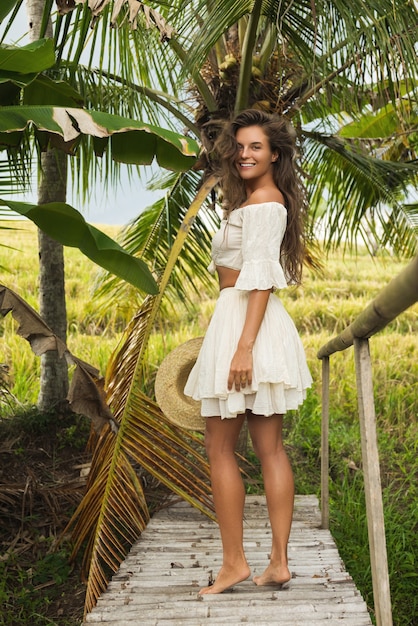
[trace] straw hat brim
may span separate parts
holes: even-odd
[[[205,420],[200,413],[201,403],[184,394],[184,388],[191,370],[195,363],[204,337],[197,337],[180,345],[168,354],[161,363],[157,372],[155,383],[155,396],[162,411],[169,420],[176,425],[189,430],[205,431]]]

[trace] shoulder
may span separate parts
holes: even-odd
[[[261,188],[254,191],[250,196],[247,201],[246,205],[261,204],[272,203],[276,203],[284,205],[284,199],[283,195],[278,188],[274,187],[270,187],[266,188]]]
[[[282,202],[269,200],[270,201],[248,203],[241,207],[239,212],[248,219],[259,219],[263,215],[267,219],[283,216],[287,216],[287,210],[285,206]]]
[[[270,236],[275,236],[276,232],[280,233],[286,228],[287,222],[287,211],[285,207],[281,202],[273,201],[259,202],[252,204],[247,204],[238,211],[240,222],[247,233],[250,232],[257,238],[259,231],[264,231],[269,232]]]

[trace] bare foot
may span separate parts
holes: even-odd
[[[260,586],[265,585],[283,585],[289,581],[290,581],[291,577],[290,571],[286,565],[282,566],[278,566],[270,564],[263,573],[259,576],[254,576],[253,581],[256,585]]]
[[[247,579],[251,573],[248,565],[244,565],[240,568],[227,568],[222,566],[214,583],[210,586],[202,588],[199,592],[199,595],[219,594],[223,592],[227,589]]]

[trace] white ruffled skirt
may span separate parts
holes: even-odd
[[[278,296],[271,294],[253,349],[253,376],[252,385],[237,391],[233,388],[228,391],[227,382],[231,361],[237,346],[245,320],[249,292],[232,288],[222,289],[196,362],[190,373],[184,389],[185,394],[201,402],[201,413],[203,417],[233,418],[249,409],[256,415],[269,416],[275,414],[285,414],[287,410],[297,409],[306,397],[306,390],[311,386],[312,378],[307,365],[303,346],[293,321],[285,309]]]

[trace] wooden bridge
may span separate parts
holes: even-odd
[[[277,586],[257,587],[250,579],[221,594],[200,597],[197,592],[214,577],[221,565],[222,553],[218,527],[204,515],[184,502],[178,502],[154,516],[91,613],[86,616],[84,626],[183,626],[251,624],[259,626],[275,624],[279,626],[314,626],[325,621],[328,626],[368,626],[372,624],[366,605],[349,574],[345,569],[329,530],[322,529],[318,501],[315,496],[296,496],[294,514],[289,546],[289,565],[293,578],[284,589]],[[245,528],[244,543],[248,560],[253,573],[261,573],[267,565],[271,539],[265,497],[247,496],[245,515]]]

